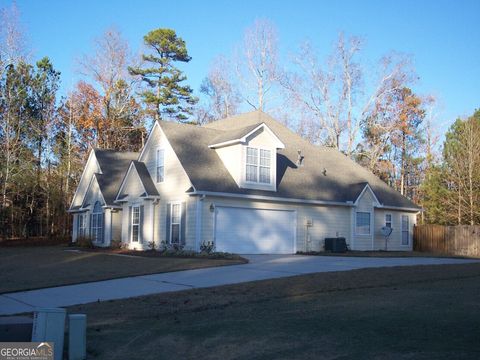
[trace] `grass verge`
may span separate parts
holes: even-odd
[[[87,344],[89,357],[97,359],[170,359],[174,358],[191,359],[450,359],[478,359],[480,350],[480,264],[449,265],[366,269],[342,272],[322,273],[211,288],[186,291],[70,307],[67,311],[85,313],[88,317]]]
[[[103,252],[96,252],[74,251],[66,246],[50,246],[38,247],[8,247],[0,249],[0,293],[4,293],[73,284],[147,274],[177,271],[227,265],[242,264],[247,261],[241,257],[228,259],[224,258],[216,259],[204,257],[151,257],[129,256],[118,256]]]

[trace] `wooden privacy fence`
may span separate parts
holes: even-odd
[[[420,225],[414,227],[414,250],[422,252],[428,252],[452,255],[463,256],[480,257],[480,226],[463,225],[453,226],[431,225]]]

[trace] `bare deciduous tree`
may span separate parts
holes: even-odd
[[[411,68],[408,57],[391,54],[383,57],[380,61],[378,74],[372,74],[369,70],[362,66],[358,60],[364,41],[356,36],[347,38],[341,33],[332,52],[324,62],[316,56],[316,52],[309,43],[304,43],[301,47],[300,51],[294,58],[294,63],[297,68],[297,72],[290,72],[282,84],[287,92],[287,96],[295,105],[301,115],[300,125],[302,129],[308,129],[309,140],[318,143],[323,143],[343,151],[349,156],[353,156],[358,144],[360,127],[365,119],[375,120],[380,111],[384,111],[387,104],[388,96],[407,84],[414,78],[414,73]],[[370,156],[369,162],[375,163],[383,145],[380,140]],[[374,125],[379,127],[383,132],[387,132],[390,126],[386,121]]]
[[[237,114],[241,98],[239,93],[231,78],[230,64],[226,58],[219,56],[213,63],[207,77],[203,81],[200,90],[200,92],[207,96],[207,104],[200,106],[200,111],[203,115],[200,122],[203,123],[224,118],[233,115]]]
[[[98,128],[104,128],[104,137],[103,146],[109,148],[121,148],[127,134],[133,131],[138,131],[143,128],[140,112],[140,107],[134,97],[138,82],[128,73],[128,65],[132,64],[134,59],[130,52],[128,44],[122,37],[120,32],[114,28],[109,28],[100,37],[94,40],[94,51],[92,56],[85,55],[80,61],[80,73],[86,76],[98,90],[102,105],[101,114],[103,125]]]
[[[281,82],[282,74],[279,68],[278,55],[278,40],[277,31],[272,22],[262,19],[255,21],[253,25],[246,30],[244,36],[243,45],[237,51],[235,63],[236,74],[242,89],[241,94],[243,99],[254,109],[265,110],[267,102],[273,102],[273,88]]]
[[[11,64],[15,65],[20,61],[27,61],[30,55],[29,49],[20,19],[20,13],[14,1],[9,8],[4,8],[0,9],[0,65],[3,64],[1,72],[4,66]]]

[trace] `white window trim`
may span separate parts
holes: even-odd
[[[165,182],[165,150],[163,147],[159,147],[156,149],[156,153],[155,172],[155,177],[156,183],[161,183]],[[161,167],[163,167],[163,179],[160,181],[158,178],[158,168]],[[163,151],[163,164],[160,167],[159,165],[158,160],[159,162],[159,151]]]
[[[394,227],[393,226],[393,215],[390,213],[385,213],[385,226],[387,226],[387,223],[390,223],[390,228]],[[390,221],[387,221],[387,216],[390,216]]]
[[[403,246],[407,247],[410,246],[411,241],[410,236],[410,219],[409,215],[403,215],[405,214],[401,215],[401,232],[400,245]],[[405,231],[403,228],[403,217],[406,217],[407,219],[407,228]],[[403,244],[403,233],[406,232],[407,232],[407,244]]]
[[[77,237],[85,237],[86,235],[86,214],[81,213],[78,215],[78,219],[77,221],[79,222],[78,231]]]
[[[358,236],[371,236],[372,234],[372,212],[366,211],[355,211],[355,235]],[[364,213],[369,214],[369,232],[367,233],[358,233],[357,228],[358,230],[357,221],[357,214],[359,213]]]
[[[179,222],[174,224],[179,224],[179,244],[181,244],[183,240],[182,237],[181,231],[182,227],[182,203],[181,201],[177,201],[175,202],[171,202],[170,205],[170,222],[169,220],[170,226],[169,239],[169,243],[173,245],[172,240],[173,230],[172,232],[173,226],[173,205],[179,205]]]
[[[139,244],[141,243],[140,232],[140,215],[141,217],[140,210],[140,205],[133,205],[132,208],[132,212],[130,221],[131,223],[131,227],[130,242],[133,244]],[[133,239],[133,235],[134,231],[133,230],[134,226],[138,226],[138,241],[134,241]],[[138,224],[134,224],[133,222],[135,209],[138,209]]]
[[[265,147],[251,146],[245,146],[245,153],[243,165],[243,169],[245,184],[260,186],[272,186],[274,180],[273,172],[274,168],[273,163],[273,159],[277,152],[273,149]],[[257,149],[257,181],[251,181],[247,180],[247,168],[248,148]],[[260,181],[260,168],[261,150],[268,151],[270,152],[270,156],[269,175],[270,182],[266,183]]]
[[[90,225],[91,232],[90,236],[96,244],[97,243],[103,243],[104,239],[99,239],[98,233],[100,228],[101,233],[102,232],[104,231],[104,227],[103,208],[101,207],[102,211],[93,212],[95,211],[95,205],[96,205],[98,201],[96,201],[93,206],[92,209],[92,216],[91,218],[93,223],[91,224]],[[98,227],[99,219],[101,220],[102,226]],[[95,228],[92,224],[96,224]]]

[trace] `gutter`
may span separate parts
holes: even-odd
[[[331,201],[313,200],[268,196],[258,195],[238,194],[221,192],[203,191],[192,191],[187,193],[188,195],[195,196],[211,196],[224,197],[255,200],[272,201],[302,204],[319,205],[342,206],[351,208],[355,208],[356,206],[352,201],[340,202]],[[418,213],[423,211],[423,209],[403,207],[399,207],[384,205],[378,205],[373,208],[399,210]]]
[[[226,197],[246,199],[283,202],[290,203],[297,203],[321,205],[343,206],[348,207],[354,207],[354,204],[349,202],[337,202],[331,201],[311,200],[291,198],[257,195],[239,194],[219,192],[203,191],[194,191],[192,192],[187,192],[188,195],[195,196],[211,196]]]
[[[421,212],[425,212],[423,208],[416,208],[400,207],[384,205],[378,205],[373,207],[380,209],[395,210],[400,210],[419,213]]]

